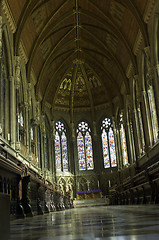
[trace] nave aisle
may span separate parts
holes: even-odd
[[[102,206],[98,207],[78,208],[70,209],[65,211],[61,211],[43,215],[44,216],[36,216],[32,218],[27,218],[23,220],[15,220],[11,222],[10,240],[70,240],[98,240],[102,239],[111,240],[158,240],[159,238],[159,210],[157,205],[138,205],[133,206]]]

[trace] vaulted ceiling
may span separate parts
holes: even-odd
[[[14,26],[11,27],[14,34],[15,51],[15,55],[21,55],[26,63],[27,69],[27,80],[33,82],[37,99],[41,100],[43,108],[46,104],[49,108],[69,110],[71,108],[81,110],[85,108],[94,108],[116,102],[122,102],[123,97],[123,93],[129,94],[129,77],[133,74],[138,74],[137,61],[136,57],[142,44],[145,48],[149,43],[146,24],[148,23],[154,2],[151,0],[25,0],[21,1],[17,0],[2,1],[2,8],[7,6],[10,10],[13,18]]]

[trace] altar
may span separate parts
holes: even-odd
[[[102,191],[99,189],[95,190],[91,190],[85,191],[77,191],[77,200],[92,199],[98,198],[102,198]]]

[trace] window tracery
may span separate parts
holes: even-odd
[[[103,156],[104,162],[104,168],[116,167],[117,165],[116,157],[115,140],[114,136],[113,127],[110,119],[109,118],[105,118],[102,122],[101,131],[102,129],[102,135],[101,133],[102,141]]]
[[[56,166],[56,170],[61,171],[67,171],[69,170],[68,155],[68,147],[67,142],[66,129],[64,125],[61,121],[57,121],[55,125],[55,156]]]
[[[87,123],[83,121],[79,123],[77,129],[77,144],[78,156],[79,166],[79,170],[92,170],[94,169],[93,156],[92,142],[91,131]]]

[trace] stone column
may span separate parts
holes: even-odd
[[[54,148],[55,150],[55,146],[54,143],[55,145],[54,139],[55,141],[55,123],[53,119],[51,122],[51,171],[55,182],[56,169],[55,160],[55,153]]]
[[[30,129],[29,123],[30,117],[30,107],[27,101],[24,104],[24,108],[25,112],[24,110],[25,117],[24,115],[25,123],[24,121],[25,132],[24,145],[26,145],[28,158],[30,164],[32,160],[31,149],[31,144]]]
[[[136,160],[136,152],[134,140],[134,131],[132,121],[131,119],[129,124],[130,128],[130,133],[131,141],[132,147],[131,145],[132,150],[132,154],[133,162],[137,161]]]
[[[25,103],[25,121],[26,137],[25,135],[26,139],[26,144],[28,152],[28,153],[29,160],[30,164],[33,158],[32,157],[31,151],[32,153],[31,148],[31,118],[30,120],[31,116],[30,118],[31,113],[30,115],[31,107],[31,83],[28,83],[27,96],[26,95],[27,101]]]
[[[142,112],[144,116],[143,117],[144,123],[143,121],[144,127],[145,137],[146,145],[148,146],[152,146],[153,140],[153,134],[152,127],[151,116],[149,106],[147,95],[146,91],[143,91],[142,94],[143,94],[143,98],[144,106],[142,108],[143,111]]]
[[[130,124],[131,123],[127,122],[128,137],[129,142],[128,140],[129,146],[128,144],[129,148],[130,152],[129,151],[129,156],[130,162],[128,163],[132,164],[134,162],[133,157],[132,143],[132,138],[130,128]]]
[[[145,64],[145,76],[146,74],[144,81],[143,92],[143,96],[145,111],[144,115],[145,114],[147,118],[146,126],[146,130],[148,129],[148,132],[146,131],[146,136],[147,146],[152,146],[152,145],[154,141],[152,125],[151,116],[150,108],[149,103],[148,97],[147,93],[150,86],[153,86],[154,82],[154,72],[153,67],[151,63],[150,54],[150,46],[146,46],[148,47],[144,48]]]
[[[2,59],[3,43],[2,41],[4,40],[2,40],[3,26],[2,16],[0,16],[0,59]]]
[[[42,172],[44,176],[45,174],[45,155],[44,151],[45,151],[44,145],[44,141],[45,129],[45,115],[42,115],[41,118],[41,150],[42,164]]]
[[[18,121],[19,117],[19,99],[20,83],[21,82],[20,75],[20,58],[21,57],[17,56],[15,58],[15,79],[16,95],[16,140],[15,147],[17,151],[20,151],[20,146],[19,131],[19,125]]]
[[[2,106],[3,102],[2,95],[2,46],[3,48],[2,39],[2,30],[3,32],[2,25],[2,16],[0,16],[0,73],[1,71],[0,78],[0,82],[1,80],[0,85],[0,97],[1,95],[0,102],[0,135],[2,135],[2,130],[3,132],[2,127],[2,115],[3,117],[2,113],[3,115],[2,110]]]
[[[98,138],[96,125],[96,121],[93,121],[93,127],[92,142],[92,146],[93,156],[94,166],[94,170],[98,172],[98,174],[101,170],[101,164],[99,164],[99,162],[101,163],[99,156],[99,147],[98,142],[99,144]]]
[[[15,149],[16,135],[16,126],[17,122],[15,121],[17,121],[16,116],[16,100],[15,87],[14,83],[15,85],[15,80],[13,76],[11,76],[9,80],[10,82],[10,115],[11,117],[10,122],[10,126],[11,130],[10,135],[11,146]]]
[[[71,128],[70,141],[70,149],[69,147],[70,151],[70,170],[72,174],[76,174],[77,172],[77,168],[78,170],[77,165],[77,161],[75,159],[75,139],[76,141],[75,135],[74,122],[71,122],[70,124]]]
[[[159,93],[158,95],[159,91],[159,80],[158,82],[159,76],[159,64],[155,66],[154,69],[154,92],[155,98],[156,108],[158,119],[158,127],[159,125]]]
[[[0,60],[0,71],[1,69],[0,76],[0,133],[1,137],[3,133],[3,101],[2,86],[2,70],[3,72],[2,65],[2,57]]]
[[[71,128],[70,141],[70,147],[69,145],[70,153],[69,151],[70,155],[70,170],[73,175],[74,173],[74,184],[73,195],[74,199],[76,197],[77,185],[77,178],[78,168],[76,154],[76,139],[75,132],[74,123],[73,120],[70,124]]]
[[[39,153],[39,149],[38,136],[38,128],[40,128],[40,102],[38,101],[36,102],[36,106],[35,121],[35,126],[36,124],[35,129],[35,144],[36,152],[36,156],[38,156],[38,169],[40,174],[41,172],[41,165],[40,161],[42,161],[42,159],[41,160],[40,158],[42,158],[42,154],[41,155],[39,159],[39,157],[39,154],[43,152],[40,152],[43,150],[41,149]],[[41,128],[40,131],[40,138],[42,138],[41,132]],[[40,144],[40,149],[41,147],[41,142]]]
[[[134,107],[133,113],[134,111],[134,119],[136,130],[135,128],[136,132],[135,130],[136,135],[135,133],[136,137],[136,141],[137,139],[136,144],[137,154],[140,158],[140,156],[142,152],[141,153],[142,148],[141,137],[139,123],[138,118],[137,111]]]
[[[6,79],[5,84],[5,100],[4,98],[5,104],[5,130],[4,134],[5,138],[6,139],[10,141],[10,111],[9,96],[9,79]],[[9,133],[9,137],[8,139],[8,135]]]
[[[37,125],[35,125],[34,128],[34,138],[35,146],[35,150],[34,153],[35,151],[35,156],[39,157],[38,156],[38,149],[37,136]]]
[[[103,170],[103,154],[102,156],[100,149],[99,151],[100,147],[100,143],[99,145],[100,141],[100,134],[98,137],[97,130],[97,124],[95,120],[93,122],[93,126],[92,143],[93,158],[94,166],[94,170],[97,174],[97,179],[98,189],[100,185],[101,187],[101,179],[100,174]]]

